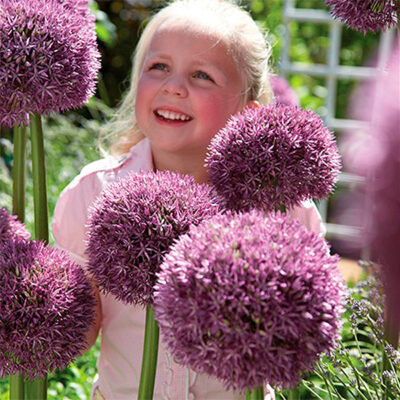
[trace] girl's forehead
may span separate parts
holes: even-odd
[[[174,19],[168,19],[161,23],[154,33],[153,40],[158,38],[158,39],[166,36],[173,35],[181,36],[182,38],[189,37],[193,39],[206,40],[212,43],[216,44],[220,43],[228,47],[227,39],[221,27],[214,24],[213,21],[206,21],[200,15],[199,18],[187,18],[183,17]]]

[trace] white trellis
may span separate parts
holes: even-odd
[[[336,118],[336,103],[338,79],[353,79],[362,80],[374,78],[387,62],[394,39],[394,31],[388,31],[380,35],[377,57],[378,59],[376,67],[356,66],[350,66],[340,65],[339,60],[341,45],[342,24],[332,18],[328,12],[324,10],[306,9],[297,7],[296,0],[284,0],[283,16],[285,31],[279,68],[281,75],[296,74],[325,78],[325,83],[327,90],[327,95],[325,99],[325,113],[322,117],[325,123],[331,130],[338,132],[342,130],[363,129],[369,125],[364,121]],[[295,62],[290,59],[289,51],[291,42],[290,23],[291,21],[327,24],[329,28],[329,43],[326,64],[307,64]],[[319,209],[327,228],[327,234],[329,238],[357,239],[360,234],[358,227],[331,223],[328,219],[328,200],[319,203]],[[340,185],[355,185],[362,184],[363,178],[346,172],[342,172],[339,178]]]

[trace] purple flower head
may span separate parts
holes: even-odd
[[[91,97],[95,89],[95,79],[100,66],[93,18],[87,12],[87,18],[84,18],[83,1],[79,2],[77,10],[72,7],[72,0],[2,0],[0,4],[0,71],[0,125],[9,125],[28,124],[28,114],[57,112],[79,107]]]
[[[28,240],[31,234],[26,230],[25,226],[22,222],[18,221],[16,216],[10,215],[5,208],[0,208],[0,247],[10,240]]]
[[[146,305],[153,303],[153,289],[156,274],[165,254],[177,238],[188,230],[191,224],[197,224],[218,212],[218,206],[212,201],[210,188],[206,185],[197,185],[192,177],[166,171],[132,174],[105,189],[91,208],[88,225],[89,228],[86,251],[89,256],[88,268],[104,293],[111,293],[118,299],[127,303]]]
[[[72,262],[65,253],[37,241],[7,242],[0,254],[0,376],[19,374],[32,378],[40,377],[57,369],[62,369],[86,347],[85,336],[94,318],[95,301],[91,284],[80,267]]]
[[[298,106],[299,104],[299,100],[295,91],[291,87],[287,81],[287,80],[282,77],[276,75],[270,76],[270,81],[275,98],[275,102],[286,105],[291,106],[289,105]]]
[[[214,376],[223,382],[226,387],[240,390],[257,387],[266,381],[272,385],[293,386],[298,382],[301,372],[311,369],[321,353],[332,349],[341,329],[340,314],[344,311],[345,287],[337,267],[338,258],[330,255],[325,241],[288,216],[280,213],[271,213],[267,218],[258,209],[245,213],[219,215],[192,228],[174,245],[162,264],[155,290],[155,311],[163,339],[174,357],[181,363],[199,372]]]
[[[398,13],[400,9],[398,0],[325,0],[326,6],[331,7],[331,13],[333,17],[340,20],[356,31],[360,31],[365,34],[369,31],[376,33],[381,30],[386,30],[397,24],[398,20]]]
[[[340,167],[340,156],[332,134],[323,124],[319,116],[312,112],[298,107],[274,103],[258,108],[248,108],[230,118],[225,127],[212,139],[206,161],[211,182],[220,198],[227,208],[240,211],[247,211],[253,208],[269,211],[280,208],[283,204],[288,208],[299,204],[304,200],[310,198],[322,198],[328,196],[333,189]]]

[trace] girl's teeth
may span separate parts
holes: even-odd
[[[179,120],[186,121],[190,119],[188,116],[170,111],[160,110],[158,110],[157,113],[160,117],[161,116],[166,119],[175,120]]]

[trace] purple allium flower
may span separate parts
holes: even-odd
[[[297,94],[289,84],[287,80],[282,77],[276,75],[272,75],[270,79],[271,86],[275,97],[275,102],[286,105],[291,106],[289,105],[298,106],[299,104],[299,100]]]
[[[5,208],[0,208],[0,246],[4,245],[4,244],[10,240],[27,240],[30,238],[30,234],[27,230],[22,222],[18,221],[16,216],[10,215]]]
[[[79,8],[72,12],[72,0],[2,0],[0,4],[0,71],[0,125],[12,126],[28,122],[28,114],[56,112],[79,107],[94,93],[96,73],[100,67],[96,38],[94,21],[89,14],[84,18],[83,2],[79,1]]]
[[[104,293],[111,293],[118,299],[128,303],[146,305],[153,303],[153,288],[159,267],[165,254],[177,238],[188,230],[191,224],[197,224],[218,212],[218,206],[212,201],[210,188],[206,185],[197,185],[193,178],[168,171],[132,174],[105,189],[91,208],[88,224],[89,228],[86,251],[89,256],[88,268]]]
[[[37,241],[22,241],[18,242],[9,242],[3,246],[0,255],[0,376],[19,374],[32,378],[40,377],[56,369],[62,369],[86,347],[85,336],[94,318],[95,299],[92,291],[92,287],[81,267],[71,262],[65,253]]]
[[[331,13],[333,17],[339,19],[353,29],[364,33],[365,34],[369,31],[376,33],[381,30],[386,30],[397,24],[398,20],[398,15],[400,8],[398,0],[325,0],[326,6],[331,7]]]
[[[333,189],[340,167],[340,156],[332,134],[323,124],[319,116],[311,111],[294,106],[288,106],[275,103],[257,108],[248,108],[230,118],[225,127],[212,139],[206,161],[211,182],[227,208],[242,211],[257,208],[267,211],[278,209],[283,205],[287,208],[300,204],[305,199],[326,197]]]
[[[272,385],[292,386],[298,382],[301,372],[311,369],[319,354],[332,349],[341,329],[340,314],[344,311],[345,289],[337,264],[338,256],[331,256],[324,240],[284,214],[272,212],[267,218],[258,209],[246,213],[218,215],[192,228],[173,246],[162,264],[155,290],[154,308],[163,338],[173,356],[181,363],[199,372],[212,375],[223,381],[226,387],[240,390],[257,387],[266,381]]]

